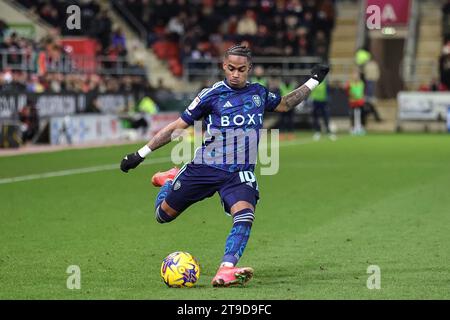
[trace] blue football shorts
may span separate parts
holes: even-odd
[[[179,213],[183,211],[193,204],[211,196],[218,192],[223,206],[226,213],[230,215],[230,210],[233,205],[239,201],[246,201],[250,203],[255,207],[259,199],[259,193],[256,178],[252,171],[228,172],[208,165],[189,163],[182,167],[173,181],[171,189],[165,199],[168,205]]]

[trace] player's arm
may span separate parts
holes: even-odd
[[[128,172],[128,170],[136,168],[140,163],[144,161],[145,157],[151,152],[165,145],[175,138],[181,134],[176,130],[185,129],[190,126],[180,117],[159,131],[157,133],[149,142],[136,152],[126,155],[121,162],[120,168],[124,172]]]
[[[280,112],[286,112],[290,110],[299,104],[307,98],[313,89],[323,81],[329,71],[329,66],[322,64],[317,64],[311,71],[311,78],[298,88],[294,90],[288,94],[282,97],[280,102],[278,106],[273,111]]]
[[[147,145],[152,151],[157,149],[167,144],[174,138],[178,137],[181,134],[177,130],[187,129],[190,125],[187,123],[180,117],[175,121],[171,123],[162,129],[149,141]]]

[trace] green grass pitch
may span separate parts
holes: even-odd
[[[168,169],[172,163],[163,160],[123,174],[118,168],[122,156],[135,150],[140,144],[7,157],[0,157],[0,265],[0,299],[450,299],[450,135],[371,135],[364,137],[343,137],[335,142],[324,140],[313,143],[308,135],[301,134],[297,143],[286,144],[280,148],[280,170],[276,176],[258,176],[261,199],[256,210],[256,218],[248,245],[240,264],[255,268],[255,276],[246,287],[213,288],[210,284],[222,256],[231,221],[223,212],[217,195],[191,207],[172,223],[161,225],[155,221],[153,207],[157,189],[151,186],[150,177],[156,171]],[[180,250],[190,252],[199,259],[202,268],[200,278],[195,288],[168,289],[160,278],[160,262],[169,253]],[[99,166],[117,163],[117,169],[7,183],[5,179],[64,170]],[[81,290],[69,290],[66,286],[68,265],[79,265],[81,272]],[[381,269],[381,289],[369,290],[366,285],[369,275],[366,268],[375,264]],[[169,157],[170,147],[152,153],[152,159]]]

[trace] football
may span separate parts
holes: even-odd
[[[200,276],[200,266],[197,259],[189,253],[185,252],[174,252],[167,256],[163,261],[161,267],[161,276],[165,284],[170,287],[193,287],[198,280]]]

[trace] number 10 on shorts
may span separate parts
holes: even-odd
[[[255,182],[255,186],[256,190],[258,190],[258,186],[256,182],[256,178],[253,172],[249,171],[240,171],[239,174],[240,179],[241,183],[245,183],[251,187],[255,187],[253,186],[253,182]]]

